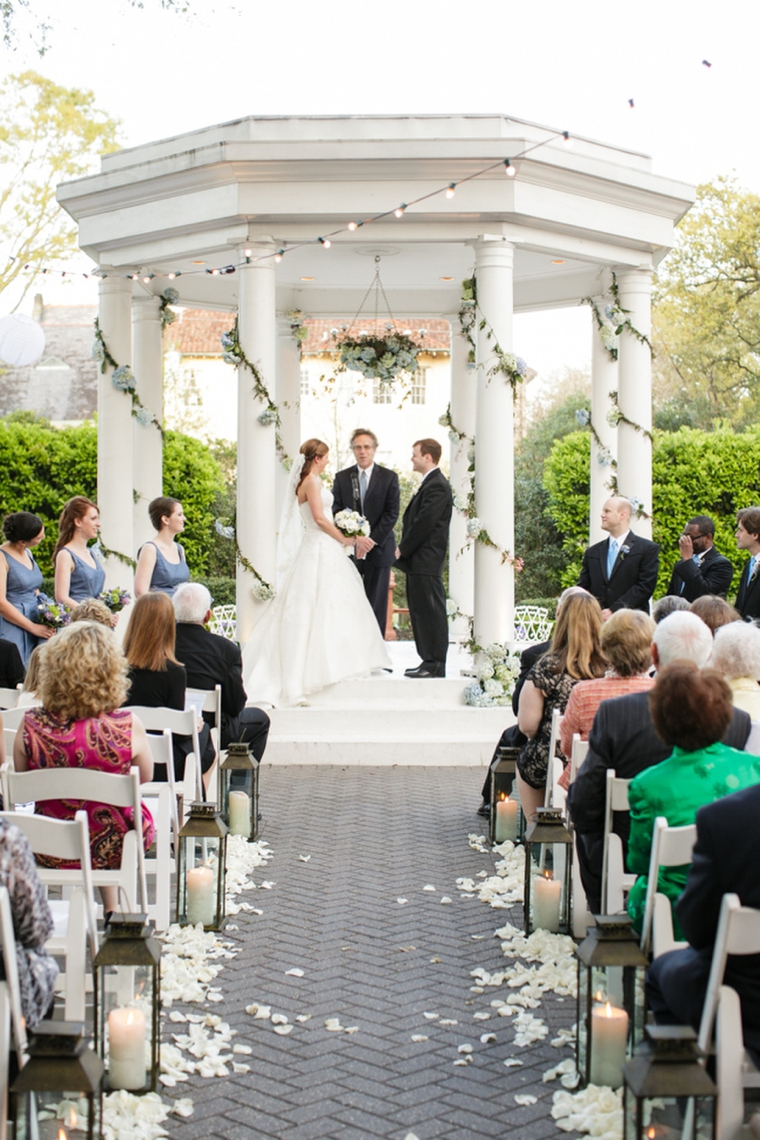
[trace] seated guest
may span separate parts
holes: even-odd
[[[89,598],[76,604],[71,611],[69,624],[84,621],[94,622],[110,629],[114,627],[114,615],[102,601],[94,598]]]
[[[607,770],[612,770],[621,778],[630,779],[669,756],[672,749],[657,736],[651,719],[647,692],[630,694],[600,703],[590,734],[588,754],[569,791],[568,806],[578,838],[577,848],[579,867],[590,910],[596,914],[601,912],[601,884],[606,781]],[[655,628],[651,650],[655,668],[661,669],[677,660],[693,661],[700,668],[708,662],[713,646],[712,636],[706,625],[692,613],[676,612],[667,617]],[[744,711],[735,709],[723,742],[737,748],[745,748],[751,729],[751,719]],[[625,854],[631,821],[627,812],[614,814],[613,830],[621,839]]]
[[[757,681],[760,676],[760,629],[751,623],[735,622],[717,629],[710,665],[723,675],[730,687],[734,705],[747,711],[754,720],[760,720],[760,686]]]
[[[664,816],[669,826],[681,826],[694,823],[698,808],[735,791],[760,783],[760,758],[721,743],[733,713],[730,688],[715,669],[699,669],[691,662],[679,661],[660,671],[655,687],[648,696],[653,724],[658,737],[674,750],[669,757],[638,775],[631,782],[628,789],[631,823],[627,862],[629,870],[639,876],[628,895],[628,910],[636,930],[640,930],[644,911],[652,837],[655,819]],[[658,890],[674,902],[685,886],[688,867],[666,867],[659,872]],[[673,924],[676,938],[683,937],[676,920]]]
[[[742,620],[738,611],[723,598],[711,595],[705,595],[695,600],[691,605],[690,611],[695,614],[706,624],[713,634],[719,627]]]
[[[584,591],[568,598],[562,607],[554,629],[551,650],[535,664],[526,677],[520,697],[518,716],[518,726],[528,739],[517,756],[517,783],[520,802],[527,822],[532,820],[537,809],[543,806],[549,758],[552,713],[555,708],[563,713],[573,687],[581,680],[604,676],[605,664],[599,640],[602,623],[602,611],[596,599]]]
[[[578,682],[571,693],[561,725],[560,740],[562,750],[567,759],[571,758],[573,734],[579,734],[582,740],[587,740],[597,709],[602,701],[633,692],[649,691],[655,680],[647,674],[652,665],[651,643],[656,623],[641,610],[619,609],[602,626],[600,638],[601,650],[610,667],[603,678]]]
[[[243,684],[241,651],[237,643],[208,631],[204,626],[211,618],[211,597],[206,587],[198,583],[185,583],[178,587],[172,599],[177,623],[176,636],[176,652],[185,665],[189,687],[212,691],[217,683],[221,685],[222,709],[220,732],[220,747],[225,750],[231,742],[242,740],[249,744],[257,760],[261,761],[266,745],[270,721],[266,713],[259,709],[246,706],[247,695]],[[211,724],[214,714],[204,714],[204,719]]]
[[[647,1004],[659,1024],[689,1024],[699,1030],[723,895],[736,892],[742,906],[760,908],[760,876],[756,873],[760,853],[760,839],[755,829],[760,818],[760,785],[724,797],[699,809],[696,817],[697,837],[686,885],[675,907],[679,925],[690,946],[658,956],[649,968],[646,981]],[[756,1065],[760,1063],[760,955],[728,956],[724,980],[740,997],[744,1042]]]
[[[142,594],[132,606],[123,646],[129,666],[129,692],[124,705],[184,710],[187,679],[185,668],[175,657],[176,626],[173,607],[170,598],[164,592]],[[186,757],[192,750],[192,737],[172,735],[175,777],[182,781]],[[215,756],[208,726],[203,724],[199,732],[202,767],[204,774],[212,767]],[[166,780],[165,765],[154,765],[154,780]]]
[[[24,833],[16,826],[0,818],[0,886],[7,888],[13,922],[22,1013],[29,1029],[49,1015],[53,1002],[58,969],[55,959],[45,951],[45,943],[53,932],[53,921],[44,888],[39,878],[34,856]],[[0,977],[6,977],[0,954]]]
[[[139,768],[141,783],[152,780],[153,762],[144,727],[129,711],[120,708],[127,693],[127,663],[112,632],[97,624],[80,622],[57,633],[45,648],[40,671],[39,692],[43,707],[27,709],[15,739],[14,759],[17,772],[52,767],[72,767],[119,774],[128,773],[132,765]],[[78,809],[87,811],[93,868],[116,868],[120,865],[123,836],[135,825],[130,811],[96,802],[66,799],[38,801],[36,812],[60,819],[73,819]],[[151,815],[143,805],[142,834],[146,851],[151,847],[154,831]],[[116,889],[100,888],[105,910],[116,909]]]
[[[17,702],[19,707],[29,707],[40,703],[37,694],[39,684],[42,655],[46,642],[34,648],[29,659],[21,693]]]
[[[690,610],[690,604],[684,597],[668,594],[654,602],[652,606],[651,616],[656,624],[660,622],[671,613],[680,610]]]
[[[24,667],[18,647],[15,643],[0,636],[0,687],[14,689],[24,681]]]

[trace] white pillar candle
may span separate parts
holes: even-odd
[[[230,834],[243,836],[249,839],[251,832],[250,801],[248,794],[243,791],[229,791],[229,828]]]
[[[499,843],[509,840],[514,842],[517,838],[518,802],[507,797],[496,801],[495,841]]]
[[[112,1089],[138,1090],[144,1088],[147,1082],[145,1040],[146,1036],[146,1021],[142,1010],[121,1008],[110,1011],[108,1017],[109,1073],[109,1081]]]
[[[556,880],[547,875],[533,877],[533,929],[539,928],[554,933],[559,932],[560,911],[562,884],[560,880]]]
[[[215,918],[214,893],[214,872],[208,867],[200,866],[188,870],[186,878],[187,888],[187,914],[188,922],[193,925],[200,922],[205,926],[212,925]]]
[[[604,1005],[595,1006],[591,1012],[591,1042],[590,1083],[617,1088],[622,1085],[622,1070],[626,1057],[628,1034],[628,1015],[625,1010],[616,1008],[608,1002]]]

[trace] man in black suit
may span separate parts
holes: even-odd
[[[220,745],[223,750],[232,742],[242,740],[249,744],[257,760],[261,761],[266,745],[270,722],[266,713],[259,709],[246,707],[247,695],[243,684],[241,651],[237,643],[208,631],[204,626],[211,619],[211,597],[207,588],[199,583],[186,583],[178,587],[172,599],[177,622],[175,651],[179,661],[186,667],[188,687],[212,691],[216,684],[221,684],[222,708],[220,732]],[[211,725],[214,714],[204,714]]]
[[[737,511],[736,546],[741,550],[747,550],[751,556],[741,574],[735,606],[744,619],[760,618],[760,507],[754,506]]]
[[[444,677],[448,642],[448,623],[442,573],[448,545],[449,528],[452,512],[452,494],[450,485],[438,468],[442,450],[441,445],[433,439],[422,439],[413,444],[412,467],[423,477],[419,488],[404,513],[402,536],[396,551],[397,564],[406,574],[408,603],[417,651],[422,659],[419,667],[405,671],[406,676],[418,678]]]
[[[710,517],[703,515],[692,518],[685,526],[679,540],[680,560],[675,564],[667,591],[668,595],[680,596],[690,603],[705,595],[713,595],[725,598],[732,581],[734,571],[731,562],[717,551],[714,545],[715,523]]]
[[[673,749],[656,736],[649,709],[648,692],[638,692],[604,701],[599,706],[590,732],[588,753],[569,790],[568,803],[570,815],[579,837],[577,849],[580,872],[590,911],[595,914],[601,912],[601,886],[606,785],[607,770],[613,770],[619,778],[630,779],[671,755]],[[677,660],[688,660],[703,669],[712,653],[713,641],[710,630],[696,615],[686,611],[676,611],[658,623],[653,636],[652,655],[655,667],[659,669]],[[734,708],[732,720],[723,739],[724,743],[741,750],[747,745],[752,723],[748,713]],[[621,812],[614,815],[613,830],[621,839],[625,856],[630,830],[629,813]]]
[[[760,817],[760,784],[716,800],[701,808],[696,815],[697,838],[686,886],[676,905],[676,914],[689,943],[688,947],[661,955],[649,967],[646,982],[647,1003],[658,1022],[691,1025],[698,1030],[702,1012],[723,895],[735,892],[743,906],[760,908],[760,877],[757,872],[760,849],[757,822]],[[760,955],[729,956],[724,981],[738,992],[741,1005],[744,1042],[757,1061],[760,1050]]]
[[[398,477],[396,473],[375,463],[374,458],[379,441],[373,432],[361,428],[355,430],[351,437],[351,445],[357,463],[337,473],[333,487],[333,515],[344,509],[355,510],[369,521],[371,528],[369,537],[359,536],[356,545],[355,564],[363,579],[365,593],[375,614],[383,637],[386,631],[390,574],[395,557],[395,541],[393,529],[398,517],[400,497]]]
[[[15,643],[0,637],[0,687],[14,689],[24,680],[25,672],[19,650]]]
[[[622,608],[639,609],[649,613],[649,603],[657,581],[659,562],[659,545],[634,534],[630,529],[632,506],[628,499],[617,496],[605,501],[601,514],[601,526],[611,537],[587,548],[578,584],[598,599],[605,621],[611,613]]]

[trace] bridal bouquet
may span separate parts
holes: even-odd
[[[362,516],[357,512],[349,509],[345,509],[338,512],[334,518],[334,522],[335,526],[348,536],[369,536],[371,528],[370,524],[366,518]]]
[[[99,595],[98,600],[105,604],[110,611],[115,614],[118,613],[128,605],[131,601],[131,594],[126,590],[119,588],[114,588],[109,590],[105,590]]]
[[[69,606],[63,603],[58,603],[41,592],[37,596],[38,607],[37,617],[39,624],[58,630],[69,624],[71,610]]]

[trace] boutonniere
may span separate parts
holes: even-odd
[[[628,544],[624,544],[620,549],[619,556],[621,561],[629,554],[631,549]]]

